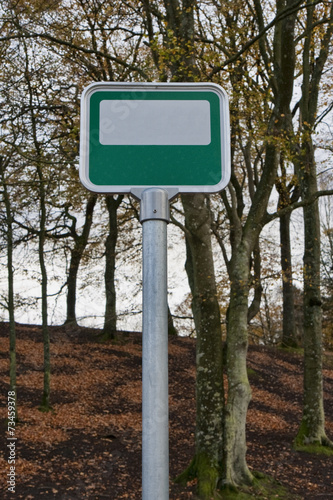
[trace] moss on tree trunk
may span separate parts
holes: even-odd
[[[220,473],[222,455],[223,435],[222,419],[224,402],[223,391],[222,356],[221,321],[216,287],[210,228],[210,216],[204,194],[199,194],[192,196],[182,196],[185,215],[187,257],[186,268],[192,293],[192,307],[197,337],[196,362],[197,373],[196,378],[196,451],[194,459],[187,472],[195,475],[198,480],[198,493],[201,498],[209,499],[215,491]]]

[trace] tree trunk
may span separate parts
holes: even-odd
[[[201,498],[211,498],[216,488],[219,477],[222,457],[222,437],[223,433],[222,420],[224,402],[223,391],[221,326],[219,306],[217,296],[213,258],[212,254],[209,211],[203,194],[197,194],[193,196],[181,196],[185,214],[186,240],[187,254],[186,269],[192,294],[192,307],[197,337],[196,352],[196,366],[197,370],[196,383],[196,453],[187,473],[198,478],[198,493]]]
[[[6,212],[7,236],[7,257],[8,279],[8,302],[9,324],[9,348],[10,366],[9,370],[10,380],[10,391],[14,393],[15,403],[15,420],[18,421],[17,391],[16,380],[16,332],[15,323],[14,300],[14,281],[13,258],[13,220],[11,204],[4,172],[4,161],[2,157],[0,157],[0,170],[2,179],[3,191],[3,195]]]
[[[115,200],[112,195],[105,198],[109,217],[109,233],[105,245],[105,256],[106,260],[105,269],[105,290],[106,298],[105,313],[103,335],[103,339],[116,339],[117,318],[116,309],[115,269],[116,263],[116,245],[118,236],[117,215],[117,210],[124,196],[118,196]]]
[[[29,67],[29,52],[24,40],[22,38],[26,58],[25,79],[29,96],[29,107],[30,113],[32,142],[34,147],[35,165],[39,183],[38,192],[39,190],[39,220],[38,243],[38,254],[41,273],[41,302],[42,324],[44,359],[44,380],[42,402],[40,408],[41,411],[48,411],[51,409],[50,404],[50,378],[51,374],[50,353],[50,341],[48,325],[48,308],[47,285],[47,272],[44,252],[45,248],[47,215],[46,198],[46,192],[45,185],[47,176],[45,176],[45,164],[42,163],[43,157],[43,149],[39,141],[38,132],[38,121],[37,119],[38,113],[35,106],[35,101],[34,90],[28,69]]]
[[[233,210],[233,218],[232,258],[228,267],[230,282],[230,299],[227,318],[227,334],[226,367],[228,382],[228,392],[224,423],[224,444],[223,473],[221,484],[222,488],[235,488],[250,484],[254,480],[246,462],[246,420],[248,404],[251,398],[251,392],[247,375],[246,363],[248,343],[248,332],[247,328],[250,263],[250,258],[257,245],[271,191],[275,181],[280,154],[274,140],[266,145],[266,157],[261,179],[254,196],[244,227],[240,223]],[[274,126],[272,133],[276,137],[280,130]]]
[[[178,334],[176,327],[174,325],[173,318],[168,304],[168,335],[171,336],[177,336]]]
[[[282,345],[285,347],[297,347],[296,334],[294,303],[294,291],[292,275],[292,262],[290,238],[290,221],[291,213],[280,217],[280,234],[281,256],[282,281],[283,303],[283,324]]]
[[[77,325],[76,310],[76,299],[77,283],[77,279],[78,271],[82,255],[81,251],[76,249],[76,242],[75,247],[71,251],[71,256],[70,263],[67,280],[67,297],[66,301],[67,309],[65,324]]]
[[[304,300],[304,393],[303,414],[299,430],[294,444],[301,446],[311,444],[328,445],[332,446],[325,433],[325,420],[323,400],[322,353],[322,308],[320,281],[320,226],[318,201],[316,200],[313,204],[304,206],[303,210],[304,218],[304,256],[303,260]],[[307,135],[307,139],[303,146],[305,153],[299,169],[301,194],[304,201],[317,191],[317,181],[313,147],[311,139]]]
[[[291,212],[279,217],[280,233],[280,257],[282,276],[283,315],[283,327],[281,344],[285,347],[297,347],[294,295],[292,268],[291,242],[290,237],[290,226]],[[281,174],[276,183],[276,187],[279,194],[278,208],[282,209],[297,201],[300,195],[299,185],[294,179],[288,184],[285,162],[282,154],[280,164]],[[291,193],[292,188],[294,188],[292,194]]]
[[[243,213],[243,198],[238,195],[240,187],[235,170],[232,174],[230,190],[231,206],[226,196],[223,197],[230,220],[232,230],[231,235],[232,255],[230,265],[230,300],[228,312],[226,363],[228,382],[228,392],[224,426],[224,456],[222,485],[226,488],[237,488],[252,482],[253,478],[246,464],[246,438],[245,433],[247,409],[251,396],[246,367],[247,345],[248,347],[247,330],[250,256],[258,243],[260,233],[265,221],[268,202],[275,181],[280,160],[281,140],[283,133],[289,133],[292,123],[290,104],[293,93],[295,59],[294,44],[295,14],[286,18],[275,26],[273,54],[267,52],[267,44],[263,36],[259,42],[259,49],[265,62],[272,57],[271,61],[274,70],[269,76],[274,101],[274,108],[267,127],[267,140],[265,148],[265,160],[260,177],[254,181],[254,174],[249,171],[249,181],[253,184],[250,192],[252,204],[245,220]],[[236,99],[235,108],[238,109],[237,90],[243,77],[240,64],[231,76],[231,81],[234,86]],[[254,1],[260,30],[263,24],[262,2]],[[277,6],[277,11],[284,9],[284,4],[280,2]],[[292,5],[292,0],[286,0],[288,5]],[[236,125],[239,119],[235,116]]]
[[[259,240],[258,240],[254,249],[253,254],[253,265],[252,263],[253,271],[253,278],[254,296],[251,304],[248,309],[247,320],[248,323],[257,315],[260,310],[261,299],[263,290],[261,282],[261,256]]]
[[[303,446],[313,443],[333,447],[325,433],[325,419],[323,401],[322,357],[322,308],[320,281],[320,228],[318,200],[310,205],[305,205],[303,209],[304,219],[304,264],[303,268],[304,292],[304,401],[303,414],[299,430],[295,440],[296,446]],[[298,175],[300,184],[302,201],[306,201],[317,192],[317,176],[312,136],[315,125],[318,106],[318,95],[321,79],[330,50],[333,28],[333,4],[330,8],[330,21],[324,34],[321,39],[321,45],[318,57],[313,62],[313,26],[315,19],[315,7],[312,3],[307,6],[306,33],[303,54],[303,72],[302,97],[300,105],[301,123],[301,146],[298,161]]]
[[[192,307],[197,338],[197,354],[196,403],[197,407],[196,422],[196,454],[190,466],[180,477],[180,481],[192,475],[198,478],[198,493],[201,498],[210,499],[215,491],[220,474],[222,454],[222,423],[223,405],[222,346],[220,313],[217,295],[211,240],[210,217],[205,197],[202,193],[190,196],[183,195],[182,200],[185,216],[185,230],[187,253],[186,269],[192,294]],[[182,4],[177,0],[164,0],[166,30],[163,34],[164,49],[169,53],[167,68],[170,72],[172,81],[192,82],[199,76],[195,63],[194,38],[194,11],[196,4],[195,0],[186,0]],[[153,33],[152,15],[156,15],[156,10],[152,11],[148,2],[144,1],[144,6],[147,18],[147,24],[153,57],[156,65],[159,66],[159,55],[153,50],[156,43]],[[159,68],[162,79],[167,72]],[[172,57],[174,51],[180,56]]]
[[[40,216],[39,239],[38,250],[41,275],[42,324],[44,359],[44,383],[42,401],[40,409],[43,411],[48,411],[51,409],[50,404],[50,378],[51,374],[50,353],[50,339],[48,326],[47,281],[47,272],[44,254],[46,225],[46,211],[44,178],[43,177],[42,166],[38,163],[37,168],[40,186],[39,188],[40,200]]]
[[[247,410],[251,397],[251,391],[248,379],[246,361],[247,357],[248,339],[247,323],[248,313],[248,299],[249,285],[248,281],[250,262],[246,249],[241,244],[232,263],[230,278],[231,282],[227,329],[227,335],[226,368],[228,380],[228,394],[225,412],[223,476],[222,486],[230,487],[251,484],[253,479],[246,462],[246,435],[245,431]]]
[[[85,214],[85,221],[81,235],[77,235],[75,228],[76,218],[74,221],[73,226],[71,231],[74,239],[74,247],[71,251],[71,258],[67,281],[67,305],[66,324],[77,324],[76,311],[77,276],[80,263],[85,249],[87,245],[91,227],[94,209],[97,199],[97,195],[93,194],[88,198]]]

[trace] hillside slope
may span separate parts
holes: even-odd
[[[119,344],[99,343],[96,330],[80,328],[51,327],[52,377],[51,401],[54,411],[47,414],[39,412],[37,408],[41,401],[43,378],[42,334],[39,326],[17,325],[19,424],[17,428],[16,467],[16,498],[29,499],[141,499],[141,335],[136,333],[123,333]],[[265,347],[251,347],[249,354],[249,373],[253,394],[248,415],[248,461],[250,468],[271,475],[289,489],[292,498],[333,499],[333,457],[315,456],[293,451],[290,446],[301,418],[302,388],[302,359],[300,355]],[[188,465],[194,451],[195,399],[195,340],[186,338],[171,338],[169,345],[170,409],[170,474],[173,479]],[[6,413],[9,363],[8,358],[8,325],[0,323],[0,369],[1,435],[0,476],[1,498],[14,498],[7,490],[8,452],[6,445]],[[328,436],[333,439],[333,355],[327,355],[325,375],[325,404]],[[195,484],[190,484],[184,489],[170,481],[170,500],[194,498]]]

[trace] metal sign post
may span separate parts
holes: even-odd
[[[83,185],[92,192],[111,194],[129,193],[141,202],[140,215],[143,233],[143,339],[142,356],[143,360],[142,377],[142,478],[143,500],[169,500],[168,393],[168,325],[167,302],[167,225],[169,221],[169,201],[179,193],[215,193],[225,188],[230,179],[230,139],[228,99],[224,90],[214,83],[136,83],[100,82],[89,85],[84,91],[81,98],[80,164],[80,178]]]
[[[142,241],[143,271],[143,335],[142,358],[142,500],[169,500],[169,465],[168,412],[168,325],[167,302],[167,225],[169,221],[169,202],[167,190],[155,188],[143,190],[141,202],[140,220],[142,224],[143,236]]]

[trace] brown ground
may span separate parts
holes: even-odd
[[[97,341],[96,330],[78,328],[52,327],[52,399],[53,413],[40,413],[37,408],[41,401],[41,390],[43,382],[41,331],[39,327],[19,325],[17,329],[19,424],[17,429],[16,466],[16,494],[7,493],[8,454],[5,419],[8,384],[8,326],[0,323],[0,392],[2,437],[1,441],[0,472],[1,498],[34,499],[141,499],[141,336],[137,334],[121,334],[124,342],[120,344],[102,344]],[[254,392],[248,415],[248,463],[251,469],[258,470],[274,477],[290,490],[294,498],[319,499],[333,499],[333,457],[318,456],[292,451],[291,444],[301,418],[302,388],[302,364],[300,356],[271,348],[251,347],[249,354],[250,380]],[[194,451],[195,393],[195,341],[187,338],[170,339],[169,360],[170,392],[170,477],[175,478],[189,463]],[[325,406],[328,436],[333,439],[333,358],[332,353],[327,359],[325,372]],[[195,483],[182,488],[170,481],[170,500],[194,498]]]

